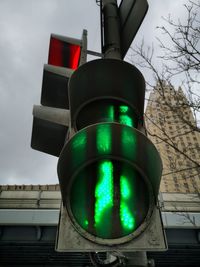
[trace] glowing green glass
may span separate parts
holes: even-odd
[[[134,133],[130,127],[127,127],[122,129],[122,139],[121,144],[122,152],[125,157],[127,157],[132,160],[135,160],[137,156],[138,151],[137,148],[137,136],[135,132]]]
[[[124,145],[128,147],[126,148],[131,147],[132,147],[132,148],[136,146],[136,135],[130,130],[132,129],[123,128],[122,131],[122,145]]]
[[[129,126],[133,126],[133,121],[132,119],[128,114],[129,109],[128,106],[122,105],[123,106],[119,106],[119,114],[120,112],[119,119],[119,123],[124,124]]]
[[[97,148],[98,152],[102,154],[106,153],[110,153],[111,152],[112,144],[112,140],[111,129],[110,125],[107,124],[97,125],[97,136],[96,140],[97,144]]]
[[[128,207],[125,202],[121,200],[120,207],[120,217],[123,228],[125,228],[127,230],[133,230],[135,227],[135,219],[130,212],[128,208]]]
[[[82,131],[75,135],[72,140],[72,167],[75,166],[76,166],[85,160],[86,156],[87,140],[87,136],[86,131]]]
[[[128,200],[130,200],[131,194],[131,188],[128,180],[127,177],[121,175],[120,180],[120,218],[122,225],[123,228],[127,230],[133,230],[135,227],[135,219],[131,213],[128,207]]]
[[[131,191],[130,186],[126,177],[125,176],[121,176],[120,179],[120,189],[122,198],[125,199],[129,198],[131,195]]]
[[[86,132],[84,132],[86,131],[82,132],[77,135],[76,136],[74,139],[73,143],[73,147],[74,149],[79,148],[84,146],[85,148],[86,142]]]
[[[95,190],[95,200],[96,198],[95,205],[95,216],[94,214],[95,226],[99,227],[98,226],[98,224],[101,223],[101,218],[105,215],[105,211],[113,206],[113,193],[114,189],[113,180],[113,165],[111,161],[104,161],[99,164],[99,175]]]
[[[120,106],[119,107],[120,113],[127,113],[129,109],[128,106],[122,105]]]
[[[119,122],[122,124],[124,124],[128,126],[133,126],[133,124],[132,120],[129,116],[125,115],[120,115],[119,118]]]
[[[109,121],[114,121],[114,106],[109,106],[108,109],[108,115]]]
[[[70,194],[70,210],[74,219],[72,222],[76,222],[81,228],[94,236],[102,238],[120,238],[131,234],[138,228],[145,219],[149,208],[149,199],[148,188],[141,176],[134,168],[134,167],[126,162],[122,162],[114,159],[104,158],[106,159],[100,159],[90,165],[88,165],[79,172],[73,181]],[[144,190],[142,194],[140,189]]]

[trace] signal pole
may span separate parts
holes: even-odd
[[[119,20],[118,11],[117,0],[102,0],[102,11],[101,9],[103,21],[103,25],[101,25],[103,34],[104,46],[103,48],[104,58],[110,58],[117,59],[121,60],[121,56],[120,35],[120,24]]]
[[[104,58],[110,58],[115,59],[122,60],[121,54],[120,35],[120,23],[119,19],[118,10],[117,0],[102,0],[102,5],[101,3],[100,8],[102,8],[101,12],[101,16],[103,19],[103,24],[101,25],[102,29],[104,44],[102,53],[104,54]],[[148,261],[146,252],[143,252],[140,251],[136,252],[129,252],[123,253],[123,257],[121,254],[116,255],[119,259],[123,259],[124,258],[126,262],[126,266],[133,267],[143,267],[154,266],[152,261]],[[111,259],[112,257],[112,253],[110,253]],[[113,266],[117,266],[115,265],[113,264]]]

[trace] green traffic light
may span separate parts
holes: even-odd
[[[106,123],[95,124],[95,130],[93,135],[89,136],[86,129],[81,131],[72,138],[71,145],[72,157],[71,162],[72,166],[80,166],[75,173],[71,181],[69,189],[69,201],[68,210],[73,223],[77,226],[77,230],[82,229],[93,236],[104,239],[114,239],[123,238],[135,232],[140,225],[144,222],[149,210],[149,191],[148,186],[144,179],[130,162],[136,160],[138,156],[138,139],[136,133],[132,127],[122,126],[118,124]],[[130,109],[123,104],[118,110],[118,114],[122,115],[127,113]],[[95,153],[95,160],[88,161],[86,165],[84,163],[88,153]],[[115,156],[116,151],[120,151],[120,154],[116,154],[116,158],[112,158],[113,153]],[[120,131],[113,131],[113,127],[117,127]],[[125,160],[120,159],[121,154]]]
[[[87,219],[84,221],[85,228],[86,227],[87,227],[89,223]]]
[[[131,198],[131,194],[132,192],[130,183],[129,185],[129,181],[128,177],[124,176],[121,176],[120,179],[120,201],[121,199],[120,206],[120,219],[124,229],[130,230],[129,229],[133,230],[135,226],[135,219],[133,215],[132,215],[128,206],[129,206],[127,201]]]
[[[128,177],[126,177],[122,175],[120,178],[120,187],[121,197],[124,199],[128,199],[131,195],[131,185],[130,187],[129,182],[127,178]]]
[[[100,154],[110,153],[112,148],[112,141],[111,126],[108,124],[99,124],[97,128],[96,139],[96,146],[99,153]]]
[[[124,105],[120,105],[122,106],[119,106],[120,112],[123,113],[127,113],[129,109],[128,106]]]
[[[105,107],[105,110],[107,110],[107,115],[108,121],[114,122],[118,122],[125,125],[129,126],[134,127],[133,118],[131,118],[131,115],[133,115],[129,107],[125,105],[120,105],[117,103],[114,105],[107,105],[109,106]]]
[[[100,244],[113,243],[118,244],[126,242],[138,236],[148,224],[153,208],[154,199],[152,186],[148,179],[149,176],[154,182],[153,177],[160,174],[161,166],[157,152],[147,138],[137,130],[131,127],[117,123],[98,123],[82,130],[73,136],[66,145],[59,160],[58,169],[59,178],[66,187],[67,184],[67,190],[62,190],[63,204],[67,211],[72,223],[78,232],[90,240]],[[146,161],[150,162],[149,157],[158,162],[156,167],[155,172],[146,165]],[[120,111],[124,113],[128,111],[127,107],[123,106]],[[142,168],[144,163],[144,173]]]
[[[113,204],[114,197],[113,199],[114,190],[113,169],[113,165],[111,161],[109,161],[105,160],[105,161],[100,162],[97,167],[97,176],[96,183],[94,191],[94,224],[93,226],[95,231],[97,235],[103,236],[110,235],[110,233],[112,229],[112,212]]]
[[[145,218],[148,210],[148,190],[144,181],[136,170],[132,166],[127,163],[109,159],[101,160],[89,165],[79,172],[75,178],[71,188],[70,203],[72,214],[76,221],[81,227],[94,236],[102,238],[119,238],[130,234],[136,230]]]
[[[125,115],[120,115],[119,118],[119,122],[122,124],[124,124],[128,126],[133,126],[132,120],[129,116]]]
[[[114,100],[104,99],[105,100],[101,100],[95,101],[85,106],[81,111],[77,119],[77,124],[76,126],[78,130],[79,130],[89,125],[97,123],[106,122],[115,122],[129,126],[133,127],[137,127],[138,122],[138,118],[135,112],[132,108],[118,100]]]
[[[115,106],[112,105],[108,106],[108,118],[111,120],[109,121],[114,121],[114,114],[115,112],[114,107]]]
[[[133,122],[133,117],[132,119],[130,115],[129,112],[130,114],[130,109],[129,107],[125,105],[121,105],[120,107],[119,105],[119,123],[124,124],[128,126],[134,127],[135,126]]]
[[[124,229],[125,230],[129,230],[129,229],[133,230],[134,229],[135,221],[135,220],[128,208],[125,202],[121,201],[120,208],[120,217],[122,225]]]
[[[113,165],[111,161],[104,161],[99,164],[99,171],[97,183],[95,189],[95,200],[96,198],[95,205],[95,213],[94,217],[95,225],[97,226],[101,221],[101,219],[104,213],[104,210],[111,208],[113,205],[113,193],[114,189],[113,182]]]

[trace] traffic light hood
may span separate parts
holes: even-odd
[[[147,137],[135,128],[117,123],[99,123],[85,128],[76,133],[65,145],[59,158],[58,165],[58,175],[61,188],[63,203],[67,210],[76,229],[82,234],[91,240],[95,235],[99,243],[105,244],[109,239],[116,240],[116,244],[119,243],[127,242],[127,238],[131,240],[145,230],[157,199],[162,170],[162,163],[158,152],[155,147]],[[106,221],[112,222],[109,228],[113,230],[106,235],[106,231],[101,232],[103,225],[98,229],[98,219],[109,215],[103,213],[104,205],[108,205],[107,213],[109,209],[110,202],[110,213],[111,219]],[[130,211],[128,214],[128,208],[124,208],[124,219],[122,213],[121,202],[129,187],[130,182],[130,191],[134,196],[128,205]],[[121,219],[121,224],[119,223],[114,226],[116,220],[112,218],[117,214]],[[98,205],[98,190],[101,191],[100,203],[103,203]],[[120,183],[125,189],[120,190]],[[125,227],[122,223],[126,220]],[[105,193],[105,200],[103,197],[104,191]],[[113,198],[113,205],[111,200]]]
[[[111,121],[108,116],[107,118],[99,116],[98,120],[95,121],[95,113],[104,109],[106,102],[108,111],[109,105],[116,106],[127,106],[132,114],[137,124],[142,123],[144,107],[145,83],[143,76],[137,68],[126,62],[113,59],[101,59],[92,61],[91,61],[81,66],[73,73],[69,82],[69,97],[72,125],[75,130],[79,130],[84,127],[92,124],[96,122]],[[105,116],[104,112],[102,116]],[[114,119],[113,121],[118,121]]]

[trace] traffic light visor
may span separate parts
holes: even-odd
[[[126,242],[134,238],[146,229],[156,201],[162,170],[162,162],[156,149],[146,136],[134,128],[123,124],[115,123],[99,123],[94,125],[84,128],[74,135],[65,146],[61,153],[58,163],[58,175],[61,187],[63,203],[75,228],[85,237],[101,244],[117,244]]]
[[[87,104],[82,108],[76,121],[76,129],[79,130],[89,125],[96,124],[94,123],[109,122],[115,122],[123,124],[129,126],[137,128],[138,123],[139,119],[132,107],[131,108],[128,104],[118,100],[114,99],[100,99]]]

